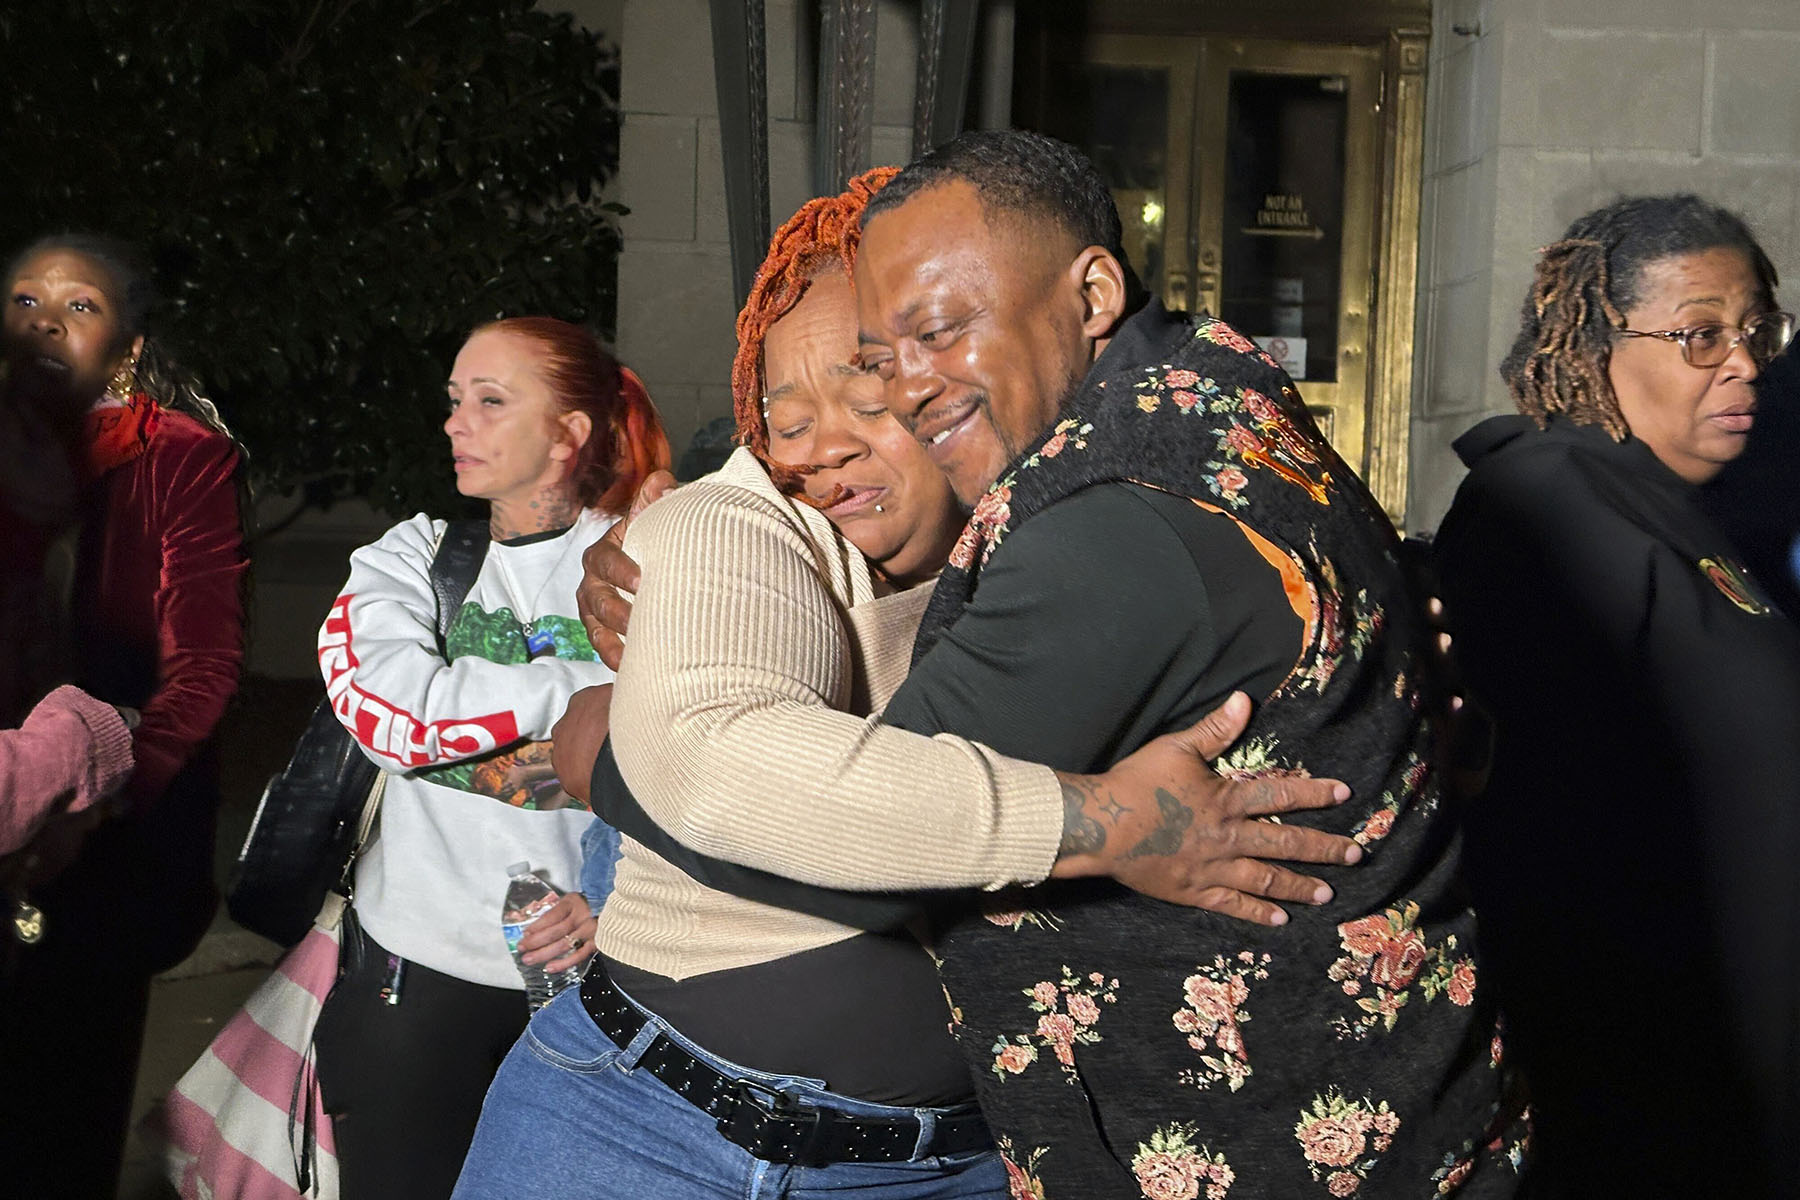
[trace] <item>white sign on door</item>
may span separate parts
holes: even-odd
[[[1305,379],[1307,339],[1303,337],[1259,336],[1252,339],[1265,351],[1278,362],[1291,378],[1297,381]]]

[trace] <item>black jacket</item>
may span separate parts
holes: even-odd
[[[1510,1038],[1534,1089],[1542,1179],[1570,1194],[1772,1195],[1788,1164],[1778,1156],[1800,1117],[1800,819],[1800,631],[1770,607],[1686,486],[1644,444],[1557,419],[1543,432],[1522,416],[1483,422],[1455,444],[1470,469],[1436,541],[1441,584],[1470,691],[1497,721],[1496,757],[1487,794],[1467,812],[1467,862]]]

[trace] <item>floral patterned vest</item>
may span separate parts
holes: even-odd
[[[924,654],[979,588],[982,569],[1019,524],[1082,487],[1131,481],[1188,498],[1231,517],[1284,552],[1311,609],[1300,659],[1217,769],[1236,776],[1304,774],[1344,779],[1354,796],[1340,808],[1288,818],[1353,837],[1367,849],[1364,864],[1329,874],[1338,896],[1321,910],[1289,905],[1291,924],[1271,930],[1085,881],[1010,893],[947,929],[938,947],[962,1046],[982,1079],[980,1099],[1005,1153],[1015,1195],[1057,1200],[1106,1196],[1340,1196],[1511,1195],[1523,1153],[1504,1136],[1519,1107],[1508,1101],[1495,1010],[1478,985],[1474,918],[1458,873],[1459,837],[1441,801],[1423,700],[1426,638],[1397,559],[1398,538],[1364,485],[1322,438],[1287,376],[1249,340],[1217,319],[1169,315],[1153,304],[1106,351],[1049,437],[1004,472],[980,502],[926,613],[914,657]]]

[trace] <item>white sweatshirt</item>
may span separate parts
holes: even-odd
[[[568,802],[548,773],[546,741],[573,691],[613,681],[612,671],[599,662],[574,614],[582,553],[618,519],[586,510],[567,533],[521,545],[491,544],[479,573],[450,629],[448,662],[437,648],[437,616],[429,569],[444,522],[417,515],[351,555],[351,574],[319,633],[320,664],[335,713],[373,761],[389,773],[376,835],[358,863],[353,904],[370,938],[405,959],[472,983],[523,988],[501,932],[500,915],[509,864],[523,860],[560,890],[579,889],[582,832],[594,818],[585,809],[545,807]],[[542,762],[528,771],[520,758]]]

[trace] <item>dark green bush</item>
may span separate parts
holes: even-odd
[[[463,333],[496,314],[545,313],[611,330],[618,235],[613,212],[596,194],[617,167],[617,56],[595,36],[522,0],[73,0],[69,3],[0,5],[0,244],[11,250],[44,233],[83,228],[121,235],[148,248],[169,301],[156,328],[178,358],[198,376],[249,450],[259,486],[301,489],[318,504],[354,493],[391,512],[449,511],[453,494],[442,432],[443,379]]]

